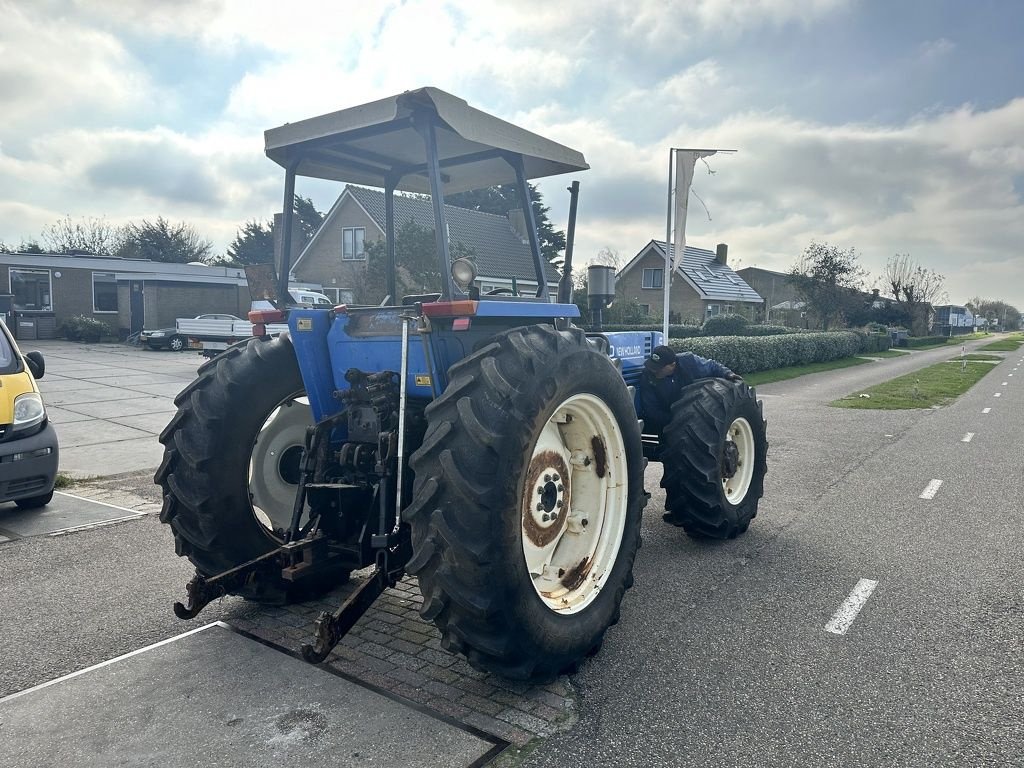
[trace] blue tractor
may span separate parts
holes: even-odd
[[[663,436],[644,436],[634,393],[647,353],[663,340],[660,333],[588,333],[578,326],[579,309],[569,301],[570,247],[556,301],[550,294],[530,206],[524,204],[535,271],[534,295],[480,294],[471,260],[450,258],[443,195],[501,184],[514,184],[520,200],[530,200],[527,180],[588,169],[582,154],[480,111],[441,90],[426,88],[266,131],[266,154],[286,170],[278,295],[286,296],[296,175],[371,185],[385,189],[389,301],[377,306],[253,311],[254,336],[208,362],[176,399],[177,412],[160,437],[166,452],[155,479],[165,494],[161,518],[173,531],[176,547],[197,569],[176,614],[190,619],[218,595],[233,594],[268,604],[301,600],[345,582],[353,571],[375,566],[335,614],[322,613],[303,655],[320,662],[381,592],[408,573],[419,578],[423,618],[438,626],[445,648],[465,655],[473,665],[511,678],[541,680],[572,670],[599,647],[630,585],[645,504],[644,473],[648,460],[662,461],[669,519],[695,536],[727,538],[745,532],[762,494],[767,448],[761,405],[747,385],[715,379],[699,381],[685,391]],[[436,293],[395,299],[394,193],[398,191],[431,195],[440,283]],[[266,326],[285,322],[289,331],[272,337]]]

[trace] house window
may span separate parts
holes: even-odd
[[[650,304],[640,304],[639,306],[644,316],[650,316]]]
[[[365,259],[364,243],[365,228],[343,228],[343,260],[351,261]]]
[[[13,303],[15,310],[26,311],[52,311],[50,270],[17,269],[13,267],[10,271],[10,291],[13,295]]]
[[[706,317],[712,317],[721,314],[721,306],[718,304],[708,304],[706,307]]]
[[[725,305],[723,311],[724,313],[728,314],[733,313],[734,309],[733,305]]]
[[[659,289],[663,287],[663,269],[652,269],[643,269],[642,282],[642,288],[649,289]]]
[[[93,311],[98,313],[107,312],[117,312],[117,288],[116,277],[114,273],[106,273],[94,272],[92,276],[93,300]]]

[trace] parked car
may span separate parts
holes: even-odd
[[[168,349],[172,351],[180,351],[188,347],[188,338],[178,333],[176,327],[153,330],[143,330],[139,336],[140,343],[154,350],[163,349]],[[239,321],[242,319],[234,315],[221,313],[197,315],[195,319],[226,320]]]
[[[14,501],[20,509],[31,509],[44,506],[51,501],[58,468],[58,438],[50,423],[36,381],[44,375],[45,367],[42,355],[36,351],[22,354],[4,322],[0,324],[0,502]]]

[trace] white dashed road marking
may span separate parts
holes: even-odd
[[[866,579],[860,579],[850,594],[832,617],[830,621],[825,627],[825,631],[843,636],[848,630],[877,585],[877,581]]]
[[[922,499],[933,499],[944,481],[937,479],[932,479],[918,497]]]
[[[982,411],[983,414],[987,414],[990,413],[991,409],[992,408],[984,408]]]
[[[1008,386],[1008,382],[1002,382],[1001,386]]]
[[[995,393],[994,392],[994,397],[1000,397],[1001,395],[1001,393],[999,392]]]
[[[961,440],[961,442],[969,443],[972,440],[975,433],[968,432],[965,435]]]

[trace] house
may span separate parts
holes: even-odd
[[[0,296],[0,310],[9,322],[12,308],[16,319],[11,328],[23,338],[56,338],[61,324],[72,316],[90,317],[106,324],[114,334],[123,337],[143,329],[173,326],[175,318],[206,313],[227,313],[244,317],[251,306],[247,284],[243,269],[86,255],[0,253],[0,291],[7,289],[7,297]]]
[[[949,305],[933,306],[934,314],[932,318],[931,335],[952,336],[973,333],[976,325],[981,326],[984,319],[975,316],[967,306]],[[987,321],[983,324],[987,326]]]
[[[701,323],[708,318],[719,314],[738,313],[753,319],[764,304],[764,299],[727,265],[727,246],[720,244],[716,252],[686,245],[684,258],[675,264],[675,279],[672,284],[669,309],[670,317],[677,316],[684,322]],[[636,300],[650,317],[662,315],[665,256],[666,243],[652,239],[617,274],[616,293],[626,300]]]
[[[737,275],[765,300],[762,320],[768,323],[783,324],[782,317],[790,317],[794,311],[799,315],[805,308],[788,273],[780,272],[757,267],[745,267],[736,271]],[[786,313],[777,316],[778,313]]]
[[[370,242],[383,239],[385,234],[385,197],[383,191],[351,185],[347,185],[326,216],[323,223],[293,263],[289,274],[296,280],[320,283],[324,293],[339,303],[351,303],[357,299],[356,293],[367,264],[365,249]],[[476,282],[482,293],[501,288],[512,288],[514,279],[522,293],[534,293],[537,288],[533,261],[526,234],[525,218],[521,210],[512,211],[507,217],[446,205],[445,212],[451,244],[460,243],[473,253],[478,275]],[[395,229],[410,221],[429,229],[434,229],[433,207],[429,197],[396,194],[394,198]],[[547,265],[547,282],[553,294],[560,275],[554,266]]]

